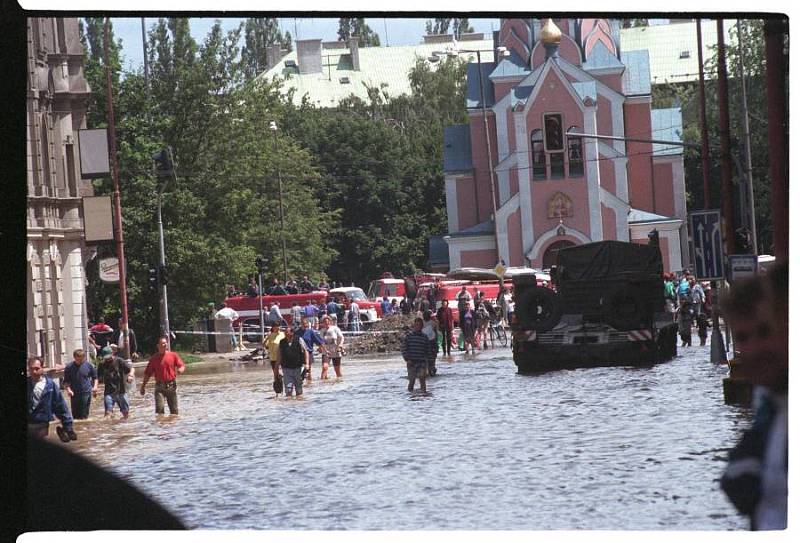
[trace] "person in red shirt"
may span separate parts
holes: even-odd
[[[164,403],[165,397],[171,414],[178,415],[178,407],[176,373],[182,374],[185,369],[185,365],[178,354],[167,349],[167,337],[160,337],[157,344],[158,352],[150,358],[146,368],[140,389],[140,394],[145,395],[145,387],[150,377],[154,376],[156,383],[155,388],[156,414],[164,414]]]

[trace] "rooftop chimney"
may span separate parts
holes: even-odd
[[[281,50],[281,44],[272,44],[267,46],[266,53],[266,70],[269,70],[276,66],[285,53],[286,52]]]
[[[299,73],[302,74],[322,73],[322,39],[309,39],[307,40],[297,40],[297,55],[299,67]]]
[[[350,52],[352,65],[354,71],[360,71],[360,63],[359,52],[358,37],[350,37],[348,40],[348,47]]]

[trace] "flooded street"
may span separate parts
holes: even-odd
[[[228,364],[192,366],[179,380],[180,416],[155,419],[151,384],[145,397],[133,395],[131,420],[102,420],[102,401],[93,400],[91,420],[75,425],[80,440],[69,446],[114,471],[161,502],[194,529],[438,529],[747,530],[747,521],[737,515],[717,486],[727,451],[749,419],[745,410],[724,405],[721,382],[727,368],[708,363],[708,346],[679,349],[679,358],[649,369],[605,368],[554,372],[537,376],[518,376],[509,349],[488,350],[469,357],[457,352],[451,362],[439,360],[440,375],[429,380],[428,395],[406,393],[405,367],[399,356],[344,359],[344,380],[312,383],[302,401],[274,400],[269,368]]]

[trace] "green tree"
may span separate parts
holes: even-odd
[[[738,47],[738,38],[735,26],[731,29],[726,50],[729,78],[729,105],[736,216],[735,227],[748,226],[741,223],[740,211],[745,203],[741,198],[746,180],[741,81],[738,56],[742,55],[749,110],[756,224],[760,253],[771,252],[772,240],[769,165],[769,146],[767,120],[765,47],[762,19],[742,19],[742,47]],[[711,207],[719,207],[720,203],[719,104],[717,89],[717,52],[705,58],[706,79],[705,84],[707,123],[709,134],[711,174]],[[661,85],[653,89],[653,107],[681,107],[683,115],[683,140],[700,143],[699,106],[699,83],[685,84]],[[686,148],[684,152],[688,205],[689,211],[703,208],[703,184],[701,156],[698,149]],[[712,47],[716,51],[716,43]]]
[[[366,23],[364,18],[344,18],[339,18],[339,27],[337,34],[340,41],[345,41],[351,37],[357,37],[359,41],[359,47],[380,46],[380,39],[377,33],[372,30]]]
[[[450,26],[452,25],[454,37],[458,38],[465,33],[471,33],[475,31],[469,24],[468,18],[434,18],[436,19],[426,21],[426,34],[431,35],[440,35],[450,33]]]
[[[241,51],[241,59],[244,70],[244,76],[249,79],[253,78],[267,69],[267,59],[266,50],[269,45],[280,44],[281,48],[292,51],[292,39],[288,30],[282,37],[277,18],[256,17],[258,18],[248,18],[244,24],[244,45]]]
[[[79,20],[79,27],[80,37],[86,56],[84,71],[85,77],[90,86],[92,92],[87,108],[87,122],[89,126],[102,127],[106,125],[106,92],[107,86],[106,67],[104,51],[104,26],[105,18],[98,17],[96,18],[87,18]],[[112,87],[116,92],[119,88],[121,68],[121,57],[122,41],[114,39],[113,25],[109,20],[109,63],[111,67]]]

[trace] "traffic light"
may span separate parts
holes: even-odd
[[[155,173],[157,177],[171,177],[173,174],[173,166],[171,158],[171,153],[166,149],[162,149],[162,150],[152,155],[152,159],[154,162]]]
[[[546,114],[544,117],[544,131],[545,151],[564,151],[563,122],[560,114]]]
[[[149,290],[154,291],[158,289],[159,280],[158,279],[159,274],[157,268],[148,268],[148,286]]]
[[[266,265],[265,261],[264,261],[263,257],[259,256],[255,258],[255,263],[256,267],[259,272],[263,272]]]

